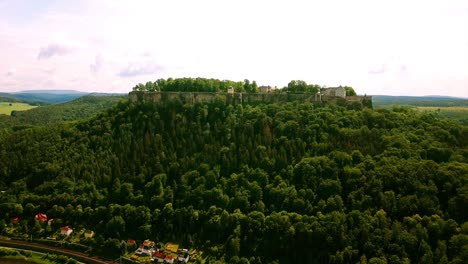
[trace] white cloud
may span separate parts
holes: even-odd
[[[13,2],[5,9],[0,9],[0,71],[5,73],[12,68],[20,69],[3,89],[43,88],[48,77],[53,74],[57,78],[48,84],[64,89],[108,90],[126,92],[137,83],[164,77],[208,77],[237,80],[254,79],[260,84],[284,86],[293,78],[323,85],[352,85],[358,92],[370,94],[385,92],[393,94],[425,94],[448,93],[468,97],[468,2],[461,0],[372,1],[368,0],[344,1],[340,0],[322,1],[243,1],[228,2],[220,1],[117,1],[105,0],[101,1],[81,0],[52,2],[36,7],[23,1]],[[26,5],[28,16],[24,14]]]
[[[39,52],[38,57],[39,60],[43,59],[47,59],[52,57],[55,56],[62,56],[70,53],[72,50],[71,48],[64,45],[59,44],[55,43],[52,43],[44,47],[41,47]]]
[[[123,77],[132,77],[142,75],[148,75],[155,74],[159,73],[164,70],[164,67],[155,63],[151,62],[136,62],[138,63],[132,62],[134,63],[130,63],[125,67],[119,71],[118,76]]]
[[[8,69],[8,70],[5,75],[8,76],[13,76],[16,72],[17,71],[16,68],[12,68]]]
[[[93,74],[97,74],[101,69],[103,66],[103,62],[104,64],[103,58],[101,54],[97,55],[96,55],[94,63],[90,65],[90,70]]]

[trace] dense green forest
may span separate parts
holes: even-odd
[[[116,105],[121,100],[126,99],[126,96],[97,95],[87,95],[73,100],[69,102],[44,106],[25,111],[16,111],[12,112],[11,116],[4,115],[0,115],[0,128],[12,128],[10,127],[23,128],[28,126],[43,125],[48,125],[61,122],[78,120],[88,118],[94,116],[103,111]]]
[[[43,237],[54,231],[34,223],[33,216],[41,211],[55,219],[57,226],[68,225],[93,229],[97,234],[92,241],[82,241],[93,248],[93,252],[118,256],[125,248],[126,239],[172,241],[203,249],[210,263],[461,263],[468,258],[468,126],[405,108],[352,110],[332,105],[321,107],[308,103],[291,102],[283,104],[227,105],[221,101],[206,104],[184,105],[176,101],[159,104],[123,102],[87,121],[23,129],[18,131],[0,130],[0,234],[13,217],[21,217],[17,230]]]

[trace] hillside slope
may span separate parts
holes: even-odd
[[[72,121],[91,117],[117,104],[120,100],[124,100],[127,96],[113,96],[91,95],[81,97],[69,102],[38,107],[27,111],[16,111],[12,112],[11,116],[0,115],[0,128],[39,125],[48,125],[66,121]]]
[[[378,95],[374,95],[373,98],[374,107],[379,108],[391,107],[396,106],[423,106],[446,107],[463,106],[468,107],[468,99],[466,98],[449,97],[439,96],[394,96]]]
[[[0,190],[6,190],[0,197],[0,217],[5,223],[11,218],[32,219],[36,213],[43,212],[57,221],[58,225],[82,226],[96,231],[96,238],[87,242],[98,252],[116,256],[126,249],[121,246],[126,239],[172,241],[203,250],[211,263],[355,263],[360,261],[397,263],[404,262],[436,263],[443,262],[461,263],[467,253],[468,230],[466,204],[468,173],[468,127],[426,114],[403,108],[356,111],[334,106],[316,107],[308,103],[265,104],[232,106],[220,102],[190,105],[171,102],[161,105],[121,102],[117,106],[87,121],[21,130],[0,135]],[[20,229],[46,236],[51,232],[24,219]]]
[[[47,104],[62,103],[67,102],[86,95],[90,93],[84,92],[69,90],[29,90],[25,91],[10,93],[0,93],[0,97],[7,98],[11,98],[8,100],[18,100],[22,102],[32,102],[36,104]]]

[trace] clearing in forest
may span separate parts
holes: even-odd
[[[30,105],[25,103],[7,102],[0,102],[0,114],[11,115],[11,112],[14,111],[23,111],[31,109],[37,107],[37,106]]]

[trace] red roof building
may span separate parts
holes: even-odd
[[[165,259],[164,258],[165,262],[169,263],[173,263],[175,258],[171,255],[167,255]]]
[[[166,254],[165,256],[162,252],[156,252],[154,255],[154,257],[158,260],[162,262],[166,258]]]
[[[142,245],[145,247],[154,247],[155,242],[154,244],[154,242],[147,239],[147,240],[144,241]]]
[[[47,215],[45,214],[40,213],[35,216],[35,221],[39,221],[39,222],[43,223],[47,221]]]
[[[65,226],[60,229],[62,235],[68,236],[68,235],[72,233],[73,230],[68,226]]]
[[[16,224],[19,223],[20,219],[19,217],[14,217],[16,218],[12,218],[11,221],[11,222]]]

